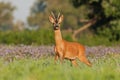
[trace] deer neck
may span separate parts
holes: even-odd
[[[55,32],[55,40],[56,46],[58,46],[62,44],[62,37],[60,29],[58,30],[53,31]]]

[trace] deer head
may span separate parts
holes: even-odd
[[[62,15],[59,13],[57,17],[55,16],[53,12],[51,12],[51,15],[49,17],[50,22],[53,23],[54,30],[56,30],[60,29],[60,24],[63,20],[63,15]]]

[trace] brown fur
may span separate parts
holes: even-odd
[[[69,42],[65,40],[62,39],[61,31],[60,30],[60,25],[59,28],[56,30],[54,30],[55,36],[55,44],[56,42],[55,49],[55,54],[56,52],[55,57],[55,61],[59,59],[57,58],[60,58],[61,62],[65,59],[67,59],[71,61],[74,66],[77,66],[76,59],[77,58],[82,62],[83,62],[89,66],[91,66],[91,64],[87,59],[85,53],[85,47],[82,45],[78,43],[74,42]],[[57,24],[52,16],[49,16],[50,21],[53,23],[55,24],[53,25]],[[62,23],[61,22],[63,19],[63,15],[58,18],[58,23]]]

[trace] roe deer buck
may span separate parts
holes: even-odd
[[[85,50],[84,46],[80,45],[79,43],[73,42],[69,42],[65,40],[62,39],[62,37],[60,29],[60,23],[61,23],[63,19],[63,15],[62,15],[59,13],[57,17],[55,16],[53,12],[51,12],[51,15],[49,17],[50,22],[53,23],[54,32],[55,36],[55,54],[56,52],[55,57],[55,61],[58,60],[59,57],[61,62],[64,60],[62,59],[67,59],[71,61],[74,66],[77,66],[76,59],[77,58],[82,62],[83,62],[89,66],[91,66],[91,64],[87,59],[85,54]]]

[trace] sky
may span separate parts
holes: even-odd
[[[1,1],[6,2],[11,2],[12,4],[13,5],[17,7],[17,9],[15,10],[13,14],[14,16],[14,22],[17,22],[15,21],[20,20],[26,23],[27,21],[27,17],[29,16],[30,12],[30,8],[34,3],[35,0],[0,0],[1,3]]]

